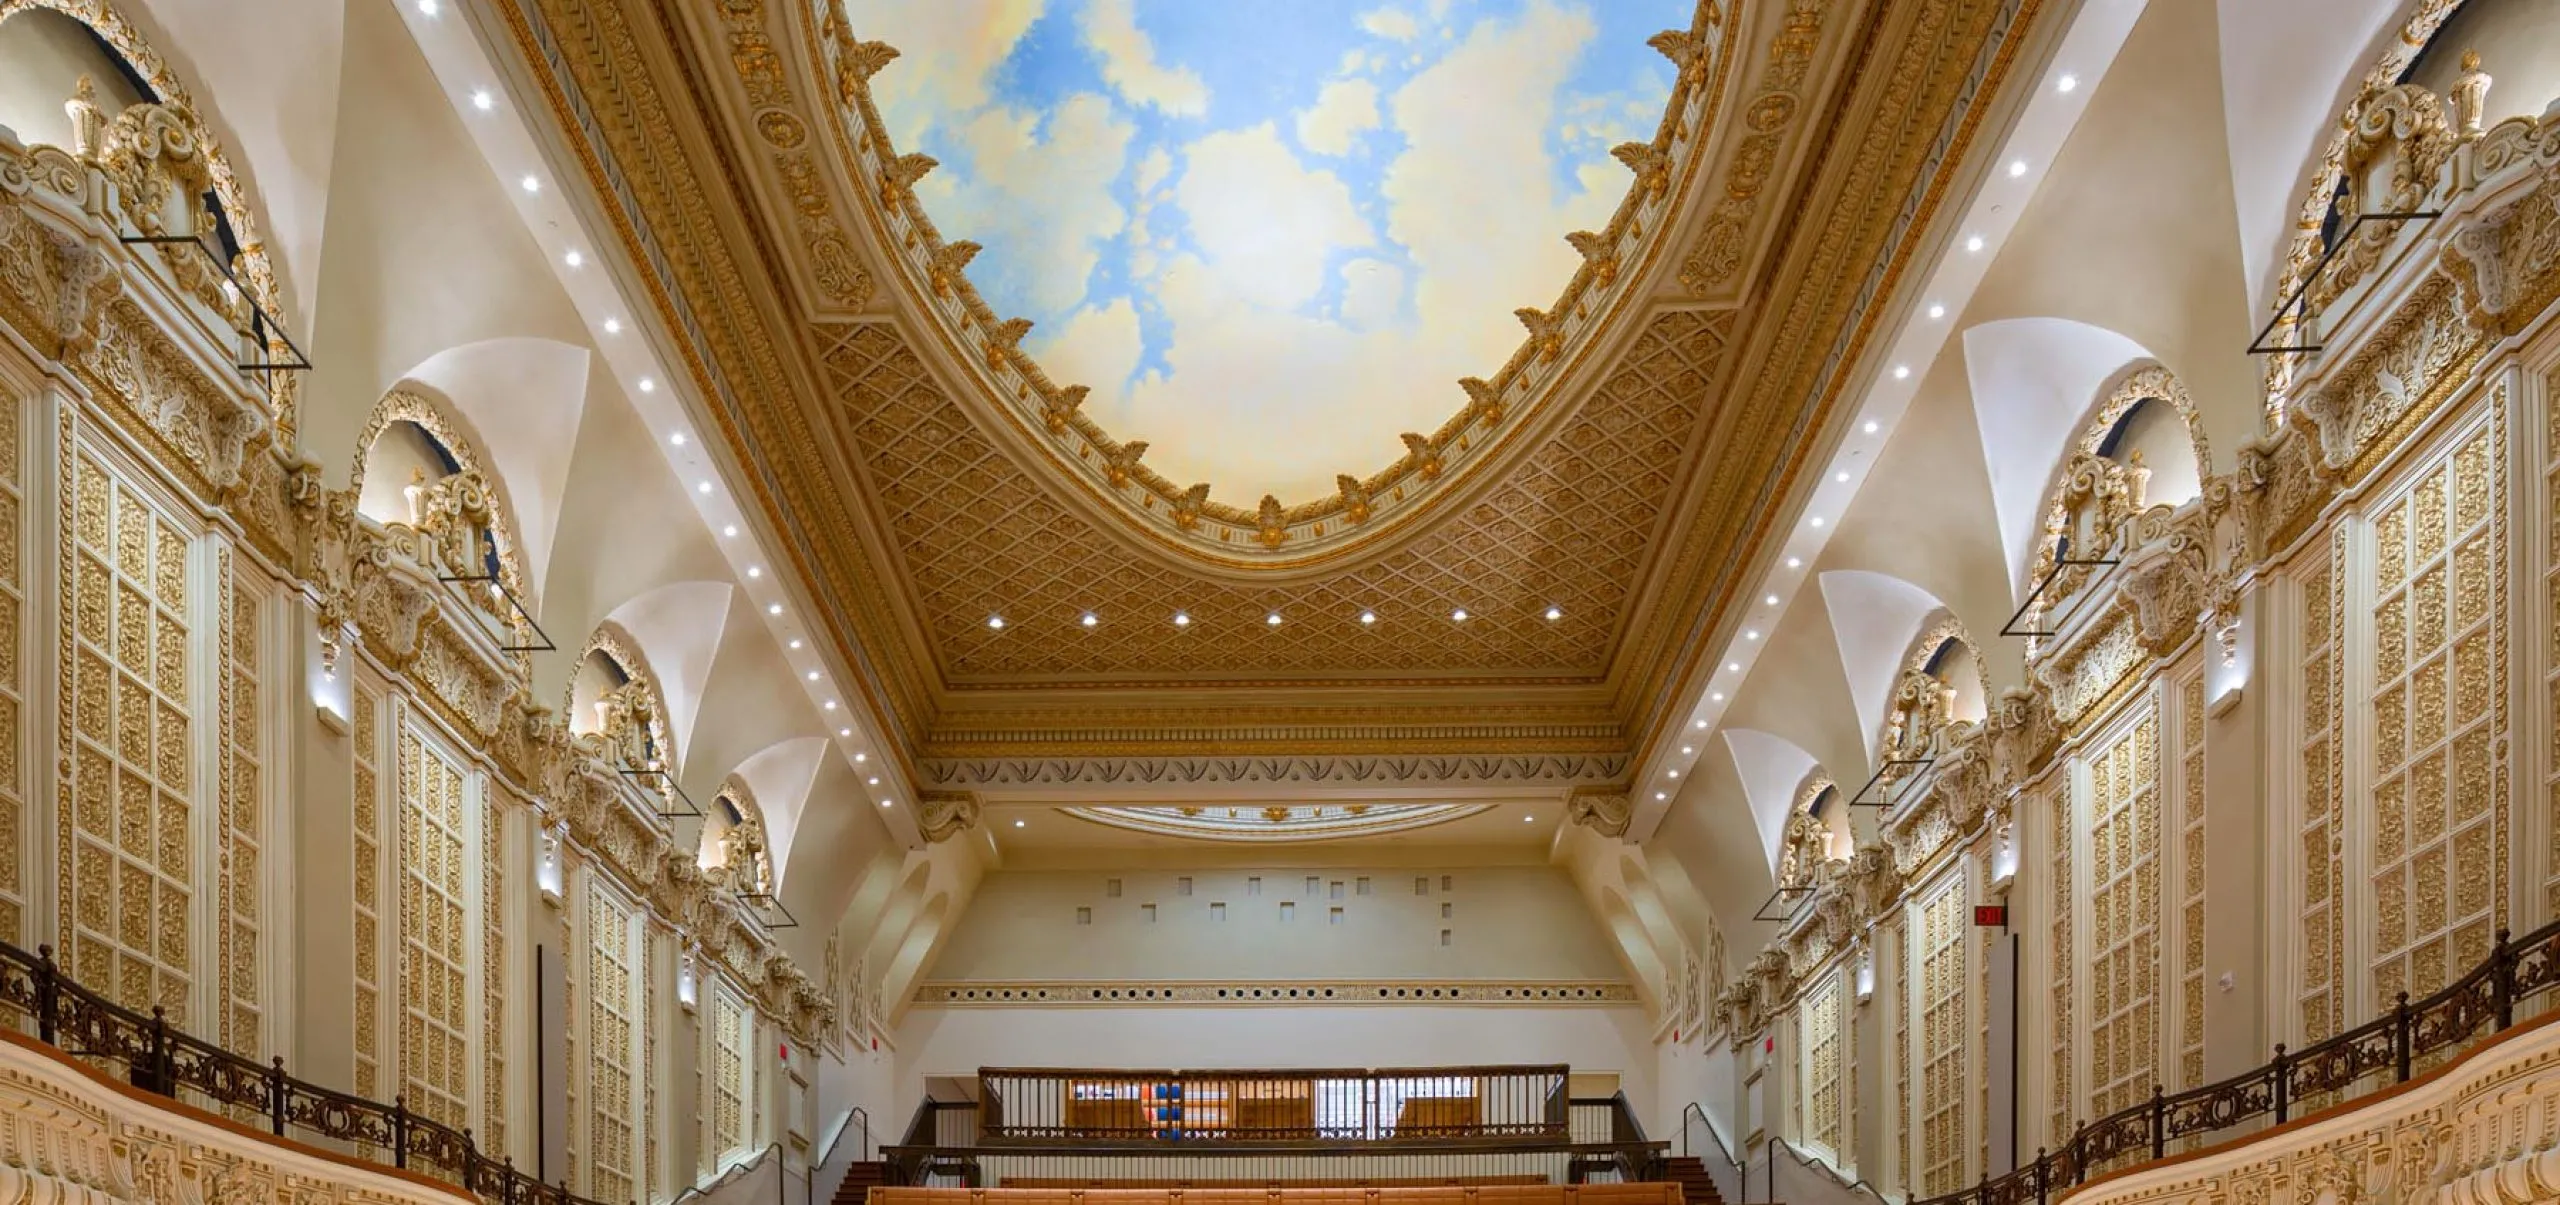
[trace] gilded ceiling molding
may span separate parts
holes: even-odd
[[[1803,94],[1806,78],[1816,57],[1829,0],[1789,0],[1786,12],[1779,18],[1753,98],[1742,110],[1746,133],[1732,155],[1732,169],[1724,190],[1709,211],[1705,225],[1680,262],[1678,280],[1692,297],[1707,297],[1731,285],[1748,251],[1747,232],[1786,142],[1811,100]]]
[[[759,3],[724,3],[703,9],[717,14],[728,43],[730,60],[754,111],[748,119],[766,151],[767,165],[784,192],[814,281],[825,303],[815,308],[849,313],[869,307],[876,292],[874,280],[837,215],[824,168],[810,148],[809,130],[787,78],[788,69],[765,27],[765,12]]]
[[[193,143],[192,152],[201,156],[209,186],[219,202],[241,249],[235,270],[267,314],[283,315],[276,277],[262,238],[246,178],[233,168],[218,139],[201,122],[187,87],[127,19],[105,0],[0,0],[0,22],[21,11],[43,9],[58,12],[88,27],[134,69],[162,102],[156,107],[173,115],[179,136]],[[297,373],[274,373],[265,402],[275,430],[287,443],[296,428]]]
[[[1605,332],[1639,303],[1647,269],[1664,248],[1714,130],[1732,49],[1716,0],[1697,0],[1689,29],[1664,32],[1648,42],[1678,68],[1674,87],[1652,140],[1619,145],[1612,153],[1634,176],[1625,198],[1601,232],[1561,232],[1584,259],[1553,306],[1515,310],[1528,337],[1490,376],[1460,381],[1467,400],[1436,432],[1404,434],[1408,454],[1371,476],[1338,475],[1335,495],[1288,503],[1269,495],[1250,508],[1211,499],[1213,483],[1174,483],[1142,463],[1145,441],[1116,439],[1079,410],[1085,387],[1054,381],[1019,347],[1032,324],[994,312],[967,279],[965,268],[983,249],[973,242],[946,241],[919,201],[913,184],[937,164],[929,156],[899,153],[891,144],[871,93],[871,78],[898,57],[894,47],[860,38],[839,0],[829,0],[806,42],[813,76],[835,80],[838,103],[833,116],[839,150],[874,186],[856,191],[914,314],[1020,438],[1044,451],[1050,465],[1159,548],[1213,567],[1235,570],[1309,568],[1334,564],[1430,512],[1430,502],[1536,446],[1529,434],[1577,383],[1606,368],[1597,357]],[[733,65],[752,94],[772,85],[758,55],[733,51]],[[731,4],[733,31],[749,18],[762,30],[762,6]]]
[[[1201,981],[1045,980],[988,982],[929,982],[919,986],[911,999],[913,1004],[936,1007],[1179,1006],[1258,1006],[1459,1004],[1538,1007],[1573,1006],[1637,1006],[1643,1002],[1631,984],[1597,981],[1469,980],[1461,981],[1369,980],[1217,980]]]
[[[921,764],[928,782],[937,787],[979,789],[1014,786],[1191,786],[1263,784],[1553,785],[1607,780],[1623,775],[1628,763],[1623,754],[1553,754],[1528,756],[1348,756],[977,759],[928,760]]]
[[[1447,823],[1487,811],[1489,804],[1416,803],[1388,802],[1379,804],[1106,806],[1064,808],[1068,815],[1099,825],[1150,834],[1228,843],[1305,842],[1403,832]]]

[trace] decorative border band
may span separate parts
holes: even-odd
[[[1637,1006],[1642,1000],[1630,984],[1592,981],[1537,981],[1315,980],[1309,981],[1221,980],[1217,981],[1023,981],[980,983],[929,983],[919,986],[912,1002],[926,1006],[965,1007],[1208,1005],[1238,1006],[1472,1004],[1522,1006]]]

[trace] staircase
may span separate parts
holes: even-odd
[[[869,1189],[888,1184],[888,1163],[881,1161],[850,1163],[846,1174],[833,1195],[831,1205],[865,1205]]]
[[[1688,1156],[1678,1156],[1667,1159],[1664,1167],[1663,1178],[1681,1186],[1685,1205],[1723,1205],[1723,1199],[1709,1175],[1702,1159]]]

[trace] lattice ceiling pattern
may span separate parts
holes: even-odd
[[[1205,578],[1151,559],[1063,506],[984,436],[891,326],[865,323],[831,328],[823,356],[835,424],[867,469],[908,572],[911,595],[947,679],[956,683],[1271,676],[1301,677],[1513,674],[1594,679],[1605,672],[1624,604],[1645,571],[1648,541],[1702,425],[1698,421],[1727,343],[1731,315],[1672,311],[1655,317],[1577,414],[1466,513],[1382,558],[1336,576],[1264,588]]]

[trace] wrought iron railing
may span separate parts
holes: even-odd
[[[990,1145],[1021,1141],[1061,1143],[1324,1141],[1369,1143],[1404,1139],[1565,1138],[1568,1128],[1567,1067],[1514,1065],[1391,1069],[1188,1070],[980,1069],[979,1134]]]
[[[2093,1172],[2165,1157],[2173,1143],[2218,1132],[2263,1116],[2283,1124],[2305,1099],[2337,1097],[2370,1080],[2408,1081],[2419,1061],[2454,1049],[2483,1032],[2500,1032],[2515,1024],[2518,1004],[2560,984],[2560,921],[2554,921],[2513,942],[2505,929],[2497,931],[2488,960],[2418,1002],[2400,992],[2391,1012],[2298,1051],[2277,1044],[2270,1064],[2222,1081],[2171,1094],[2155,1085],[2151,1099],[2079,1127],[2060,1150],[2039,1150],[2033,1162],[1961,1192],[1915,1201],[1913,1205],[2019,1205],[2083,1183]]]
[[[263,1117],[274,1136],[298,1135],[347,1144],[357,1157],[398,1168],[433,1172],[484,1199],[504,1205],[603,1205],[542,1181],[478,1150],[469,1129],[452,1127],[410,1111],[400,1096],[387,1105],[289,1076],[281,1056],[263,1064],[173,1028],[159,1007],[146,1017],[69,978],[54,961],[50,945],[33,954],[0,941],[0,1006],[31,1025],[38,1040],[82,1061],[121,1067],[132,1085],[179,1102]]]

